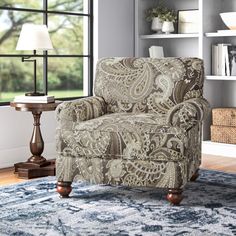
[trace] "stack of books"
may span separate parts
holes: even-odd
[[[23,103],[51,103],[55,102],[55,100],[54,96],[47,96],[49,95],[43,96],[28,96],[20,95],[22,96],[17,96],[14,98],[14,102]]]
[[[212,75],[225,76],[236,76],[236,46],[229,44],[218,44],[216,45],[212,45]]]

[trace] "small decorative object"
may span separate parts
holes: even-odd
[[[163,23],[162,20],[158,17],[154,17],[152,20],[151,28],[154,32],[155,30],[157,34],[160,34],[162,31],[161,32]]]
[[[180,10],[182,11],[178,11],[178,32],[179,34],[198,33],[199,31],[199,10]]]
[[[161,30],[166,33],[169,33],[174,31],[174,26],[173,24],[176,20],[177,19],[175,11],[162,6],[162,4],[160,4],[156,7],[150,8],[146,11],[146,20],[148,21],[152,21],[152,25],[151,28],[152,30],[157,32],[158,34],[161,33]],[[169,23],[165,23],[164,30],[166,31],[163,31],[163,22],[171,22]]]
[[[146,19],[148,22],[152,22],[151,27],[151,28],[154,32],[155,30],[157,34],[161,33],[162,26],[163,22],[161,18],[161,17],[163,14],[165,10],[165,8],[160,5],[159,6],[151,8],[146,11]]]
[[[220,13],[220,15],[223,21],[227,27],[231,30],[236,30],[236,12],[226,12],[224,13]]]
[[[36,50],[52,50],[53,48],[49,35],[48,30],[46,25],[25,24],[23,24],[21,32],[18,41],[17,45],[16,50],[32,50],[34,57],[36,54]],[[36,70],[36,59],[29,59],[32,57],[28,56],[27,57],[23,56],[22,58],[22,62],[33,62],[34,64],[34,91],[29,93],[24,94],[27,96],[44,96],[45,94],[37,91]]]
[[[161,18],[163,21],[162,31],[166,33],[167,34],[172,33],[170,32],[174,32],[174,24],[173,24],[176,20],[177,19],[176,12],[173,10],[165,9],[164,13],[162,14]]]
[[[168,21],[164,21],[162,28],[162,31],[167,34],[169,34],[173,32],[174,32],[174,26],[173,22]]]
[[[163,58],[164,56],[164,54],[163,47],[159,46],[151,46],[149,49],[149,54],[151,58]]]

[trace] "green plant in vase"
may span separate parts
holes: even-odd
[[[162,17],[166,10],[166,8],[161,5],[161,3],[155,7],[150,8],[147,10],[146,11],[146,19],[148,22],[152,22],[151,27],[151,29],[157,33],[161,33],[162,26],[163,22]]]
[[[175,23],[177,19],[177,15],[175,11],[173,10],[166,9],[166,12],[163,13],[161,17],[162,22],[163,20],[162,31],[167,34],[168,34],[172,32],[174,32],[174,21]]]

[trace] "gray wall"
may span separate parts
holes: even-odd
[[[111,56],[123,57],[125,56],[130,57],[134,56],[134,0],[94,0],[98,2],[98,27],[99,31],[98,36],[98,58]]]

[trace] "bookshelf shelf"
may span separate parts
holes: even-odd
[[[229,33],[231,32],[227,33],[223,33],[213,32],[208,32],[210,33],[205,33],[205,36],[208,37],[236,37],[236,33]]]
[[[236,81],[236,76],[217,76],[209,75],[205,77],[207,80],[211,80],[224,81],[222,80],[227,81]]]
[[[150,35],[141,35],[140,38],[143,39],[171,39],[186,38],[198,38],[199,36],[199,34],[152,34]]]

